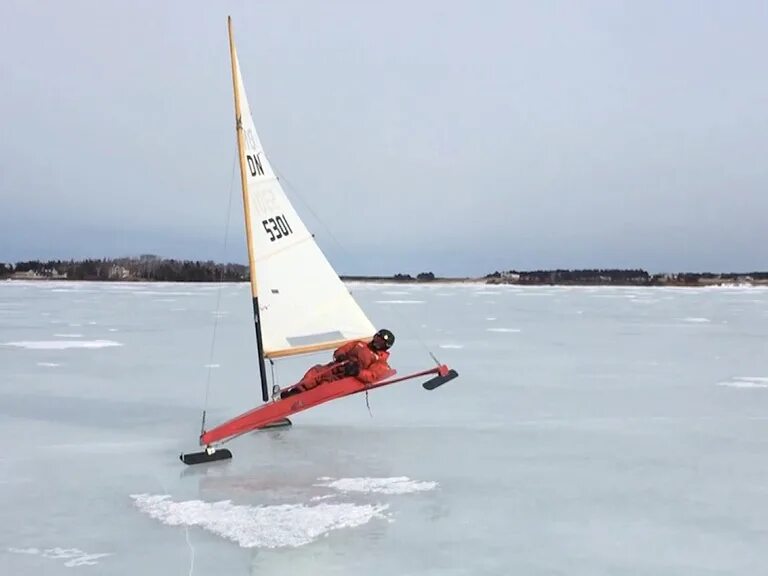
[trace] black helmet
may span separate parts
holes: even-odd
[[[374,338],[379,337],[385,344],[385,350],[390,348],[394,344],[395,338],[394,334],[390,331],[386,329],[380,329],[374,336]]]

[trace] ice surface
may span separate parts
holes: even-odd
[[[357,575],[613,575],[762,574],[768,564],[768,458],[768,290],[755,288],[677,289],[523,287],[458,284],[350,284],[351,289],[376,326],[390,328],[398,337],[390,360],[401,374],[434,366],[428,352],[457,369],[461,377],[429,393],[414,381],[371,392],[368,399],[356,395],[293,416],[293,428],[248,434],[229,443],[234,459],[201,467],[184,467],[177,454],[197,449],[203,407],[209,427],[261,402],[248,284],[0,282],[0,433],[4,434],[0,462],[0,575],[98,574]],[[311,364],[328,360],[329,353],[276,361],[274,373],[282,386],[294,382]],[[79,342],[102,347],[70,348]],[[496,326],[516,332],[488,332]]]
[[[118,342],[107,340],[81,341],[50,341],[44,340],[42,341],[30,341],[8,342],[3,343],[2,345],[37,350],[61,350],[73,348],[101,348],[117,346],[123,346]]]

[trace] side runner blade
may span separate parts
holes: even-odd
[[[437,376],[423,383],[423,387],[427,390],[433,390],[451,380],[458,377],[458,373],[454,369],[450,369],[444,376]]]
[[[181,454],[180,459],[184,464],[193,465],[212,462],[222,460],[231,459],[232,455],[231,451],[227,449],[218,449],[210,454],[206,451],[185,454]]]

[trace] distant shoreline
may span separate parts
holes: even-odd
[[[532,286],[666,286],[689,287],[728,285],[768,286],[768,272],[700,273],[681,272],[677,273],[651,274],[641,269],[556,269],[552,270],[519,271],[515,270],[493,272],[480,277],[440,277],[431,272],[422,272],[415,275],[400,273],[392,275],[339,275],[343,281],[352,282],[409,284],[445,284],[449,283]],[[11,264],[0,263],[0,280],[27,280],[40,281],[53,280],[76,281],[149,282],[249,282],[249,268],[243,264],[165,259],[152,255],[145,255],[137,258],[93,259],[78,261],[28,261]]]
[[[354,282],[370,284],[429,285],[454,284],[469,284],[493,286],[558,286],[591,287],[601,286],[614,287],[696,287],[719,286],[763,286],[768,287],[768,280],[757,280],[713,279],[693,281],[665,281],[650,283],[643,283],[599,281],[591,282],[583,281],[539,282],[531,281],[527,282],[499,281],[483,277],[443,277],[432,280],[406,280],[383,276],[343,276],[339,278],[345,282]],[[10,277],[0,278],[0,282],[68,282],[119,283],[184,283],[188,284],[217,283],[248,283],[249,279],[223,280],[177,280],[142,278],[104,279],[80,279],[52,276],[19,275]]]
[[[615,287],[619,288],[640,287],[656,288],[663,287],[748,287],[768,287],[768,281],[735,281],[725,280],[706,282],[680,282],[644,283],[582,282],[543,282],[539,283],[531,282],[524,283],[508,282],[490,282],[485,278],[442,278],[431,281],[405,281],[384,277],[378,278],[340,277],[343,282],[354,282],[364,284],[380,284],[417,285],[422,286],[460,284],[470,285],[531,287],[538,286],[605,287]],[[17,277],[0,279],[0,283],[37,282],[41,283],[52,282],[121,283],[125,284],[136,283],[169,283],[192,284],[241,283],[246,284],[248,280],[201,281],[181,280],[155,280],[142,278],[128,279],[76,279],[41,277]]]

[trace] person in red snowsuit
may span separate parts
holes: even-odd
[[[285,398],[314,388],[323,383],[346,377],[354,377],[365,383],[372,383],[384,377],[391,369],[387,362],[390,354],[388,350],[394,342],[394,335],[389,330],[383,329],[377,332],[369,343],[360,340],[348,342],[334,351],[332,362],[322,365],[316,365],[309,369],[299,383],[281,392],[280,397]]]

